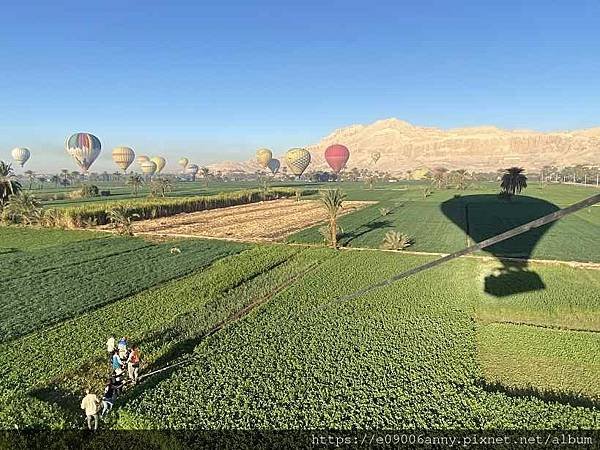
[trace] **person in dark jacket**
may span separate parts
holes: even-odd
[[[104,417],[112,408],[114,404],[117,394],[116,390],[112,382],[112,378],[109,378],[105,386],[102,401],[102,410],[101,417]]]

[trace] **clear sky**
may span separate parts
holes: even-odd
[[[114,170],[109,150],[116,145],[130,145],[140,154],[163,154],[171,161],[184,154],[201,165],[223,159],[248,159],[260,145],[273,148],[277,155],[290,147],[312,144],[337,127],[395,117],[420,125],[445,127],[490,124],[508,128],[565,129],[600,126],[600,4],[597,0],[457,1],[250,0],[78,1],[4,1],[0,13],[0,159],[7,159],[13,146],[30,146],[33,155],[28,167],[35,171],[75,167],[62,147],[69,133],[89,130],[101,139],[104,149],[93,170]]]

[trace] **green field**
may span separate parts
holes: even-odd
[[[154,373],[120,397],[113,412],[101,423],[104,428],[291,429],[600,429],[600,269],[546,263],[512,264],[491,259],[462,258],[350,301],[337,301],[345,294],[431,260],[436,256],[377,251],[384,233],[392,228],[415,236],[413,250],[442,253],[460,249],[468,243],[591,195],[596,190],[567,186],[529,187],[525,196],[504,204],[493,195],[495,186],[483,184],[461,193],[445,189],[423,199],[421,183],[378,185],[371,192],[358,183],[340,183],[350,200],[376,200],[380,203],[342,218],[343,244],[352,249],[340,251],[311,246],[245,244],[199,239],[153,241],[81,231],[0,227],[0,313],[0,428],[81,428],[83,423],[79,403],[85,387],[99,392],[107,372],[104,343],[109,336],[127,336],[141,347],[145,373]],[[492,254],[584,261],[600,260],[600,208],[590,208],[543,231],[493,249]],[[317,227],[294,234],[289,240],[299,243],[319,243]],[[392,211],[383,217],[378,210],[383,205]]]

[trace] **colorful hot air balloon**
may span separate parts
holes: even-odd
[[[377,162],[380,158],[381,157],[381,153],[376,151],[371,153],[371,158],[374,164],[378,163]]]
[[[277,159],[271,159],[268,164],[267,167],[269,168],[273,175],[274,175],[279,171],[280,165],[280,161]]]
[[[188,158],[183,157],[178,160],[178,164],[182,167],[183,170],[185,170],[189,162]]]
[[[166,159],[160,156],[156,156],[149,159],[156,164],[156,173],[161,173],[166,164]]]
[[[288,151],[285,156],[286,162],[292,173],[297,176],[300,177],[310,163],[311,159],[311,154],[306,149],[300,148],[293,148]]]
[[[89,168],[97,158],[101,151],[101,143],[97,137],[89,133],[75,133],[68,138],[65,145],[67,151],[75,160],[78,166],[85,172],[87,172]]]
[[[261,167],[266,168],[267,168],[269,162],[272,158],[272,151],[268,149],[264,148],[260,148],[262,149],[257,150],[256,155],[257,161]]]
[[[112,151],[112,158],[119,168],[125,172],[130,165],[132,164],[135,159],[135,152],[129,147],[115,147]]]
[[[192,175],[192,180],[195,180],[196,174],[198,173],[199,169],[198,165],[194,164],[189,164],[186,169],[186,172]]]
[[[148,156],[144,155],[140,155],[136,157],[136,162],[141,165],[142,163],[150,160],[150,158]]]
[[[29,149],[27,148],[21,147],[17,147],[12,150],[11,154],[14,160],[22,167],[23,167],[30,157],[31,154]]]
[[[145,161],[141,163],[141,168],[142,172],[146,175],[152,175],[156,172],[157,168],[156,163],[150,160],[149,161]]]
[[[350,153],[347,147],[343,145],[339,144],[335,144],[328,147],[325,151],[325,158],[327,162],[332,169],[334,173],[338,174],[342,170],[346,164],[349,158]]]

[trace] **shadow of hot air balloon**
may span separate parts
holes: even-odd
[[[461,228],[470,238],[470,244],[477,243],[556,211],[560,208],[548,201],[526,196],[519,196],[508,200],[502,199],[495,195],[480,195],[458,196],[441,204],[441,209],[445,216]],[[498,258],[519,258],[515,261],[500,259],[501,266],[493,273],[485,278],[485,291],[495,296],[505,296],[517,293],[544,289],[545,285],[538,274],[528,269],[528,260],[541,237],[549,230],[553,222],[486,248],[484,251]]]

